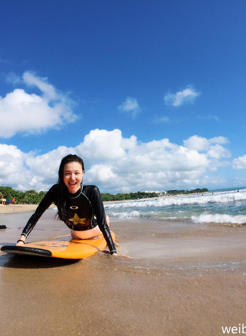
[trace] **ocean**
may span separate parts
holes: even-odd
[[[193,224],[195,225],[201,223],[219,223],[231,225],[239,225],[246,224],[246,187],[245,189],[225,190],[221,191],[209,192],[199,194],[195,194],[172,196],[165,196],[151,199],[133,200],[114,202],[105,204],[105,210],[106,212],[112,220],[132,220],[137,219],[148,220],[167,221],[170,225],[178,221]]]

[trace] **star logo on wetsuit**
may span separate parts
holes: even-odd
[[[82,225],[88,225],[88,218],[81,218],[75,213],[73,218],[70,218],[69,221],[73,223],[75,225],[81,224]]]

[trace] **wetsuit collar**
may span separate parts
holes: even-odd
[[[74,194],[70,193],[68,193],[70,199],[74,199],[80,196],[82,192],[82,185],[79,190],[75,193]]]

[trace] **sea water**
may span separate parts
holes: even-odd
[[[177,221],[191,222],[195,224],[202,223],[244,224],[246,224],[246,188],[244,189],[239,189],[183,195],[171,196],[165,196],[156,198],[137,200],[133,200],[114,202],[105,204],[105,209],[110,218],[115,219],[127,220],[138,219],[156,220],[167,221],[170,223]]]

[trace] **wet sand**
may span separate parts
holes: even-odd
[[[169,223],[147,222],[119,222],[115,221],[110,224],[120,243],[119,256],[115,257],[98,254],[82,261],[72,262],[29,257],[11,256],[0,253],[0,294],[1,298],[0,313],[0,335],[4,336],[24,334],[28,336],[59,335],[98,335],[135,336],[160,335],[214,336],[223,335],[221,327],[237,326],[246,322],[246,227],[231,227],[220,225],[207,225],[193,226],[188,223],[179,223],[171,229]],[[54,220],[54,211],[50,210],[48,215],[39,222],[28,240],[46,239],[69,233],[62,223]],[[13,242],[17,239],[30,213],[0,215],[0,224],[7,224],[7,230],[0,230],[1,244]]]

